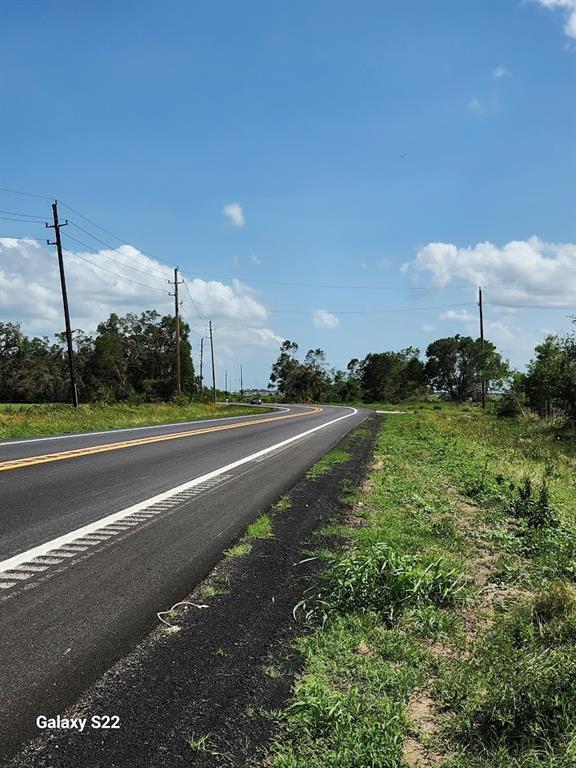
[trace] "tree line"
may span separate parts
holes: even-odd
[[[320,349],[309,350],[302,360],[298,358],[298,344],[287,339],[281,346],[280,355],[272,367],[270,384],[286,401],[307,402],[315,401],[334,402],[394,403],[426,397],[433,394],[454,402],[478,401],[481,397],[483,381],[487,390],[500,395],[498,407],[501,415],[515,415],[527,407],[542,416],[564,415],[576,421],[576,332],[563,336],[550,336],[537,348],[525,374],[513,371],[492,342],[459,335],[437,339],[428,345],[423,360],[418,349],[411,346],[401,350],[371,353],[362,359],[351,359],[345,371],[329,369],[324,351]]]
[[[175,395],[175,320],[171,315],[162,316],[153,309],[139,314],[129,313],[121,317],[113,313],[105,322],[99,324],[93,336],[76,329],[73,336],[74,354],[78,393],[81,402],[152,401],[168,400]],[[0,402],[67,402],[71,399],[65,334],[56,334],[56,343],[51,343],[47,337],[26,337],[18,323],[0,323]],[[180,321],[181,347],[181,371],[182,393],[188,396],[195,392],[197,386],[191,354],[188,324]]]
[[[361,359],[351,358],[345,370],[330,369],[323,349],[311,349],[300,359],[297,342],[286,340],[282,343],[279,356],[272,367],[269,387],[287,402],[399,402],[421,398],[434,394],[455,402],[480,400],[483,379],[489,391],[500,394],[498,407],[502,415],[513,415],[528,407],[544,417],[564,415],[576,422],[576,331],[562,336],[550,335],[537,347],[526,372],[513,371],[492,342],[459,335],[437,339],[428,345],[423,357],[415,346],[393,351],[374,352]],[[79,394],[81,402],[153,401],[169,400],[175,396],[175,322],[173,317],[149,310],[140,314],[112,315],[90,335],[78,329],[74,333],[74,360]],[[27,337],[18,323],[0,323],[0,402],[69,402],[70,394],[67,354],[64,334],[57,334],[55,343],[44,337]],[[194,371],[187,322],[180,321],[182,395],[189,397],[201,391],[200,382]]]

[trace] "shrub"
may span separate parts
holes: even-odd
[[[317,576],[317,583],[306,592],[303,600],[296,606],[295,611],[302,610],[307,620],[324,622],[333,613],[341,614],[375,612],[381,615],[387,625],[392,626],[407,607],[420,607],[430,604],[440,607],[454,605],[463,595],[465,583],[458,571],[439,559],[427,563],[409,555],[401,555],[386,544],[380,542],[335,561],[332,566]]]
[[[526,520],[530,528],[539,528],[550,527],[558,525],[556,514],[550,503],[548,487],[545,480],[542,484],[536,499],[531,479],[527,477],[524,480],[522,486],[518,489],[517,496],[512,502],[511,507],[513,514],[517,517]]]
[[[566,742],[576,726],[576,595],[575,588],[556,582],[529,602],[515,606],[508,615],[501,615],[485,636],[475,657],[458,663],[448,684],[449,696],[461,711],[456,736],[475,752],[485,754],[489,750],[504,748],[513,752],[552,747]]]
[[[516,396],[512,392],[507,392],[499,399],[496,409],[496,414],[498,418],[516,418],[522,414],[522,408]]]

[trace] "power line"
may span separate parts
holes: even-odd
[[[476,302],[460,302],[456,304],[450,304],[421,307],[417,306],[403,307],[394,307],[383,309],[357,310],[344,310],[328,309],[324,311],[337,315],[353,315],[376,314],[392,312],[408,312],[454,308],[458,308],[468,306],[476,306]],[[307,315],[319,310],[316,308],[314,309],[281,309],[277,310],[271,309],[266,310],[272,314],[300,314]],[[220,309],[223,309],[222,304],[218,305],[214,304],[208,304],[204,306]]]
[[[212,277],[204,273],[195,272],[190,274],[198,278],[209,280],[227,281],[236,280],[246,283],[317,289],[317,288],[343,290],[381,290],[418,291],[422,292],[433,291],[444,291],[449,290],[461,291],[470,286],[400,286],[332,284],[258,280],[250,278],[234,276],[224,276]],[[526,293],[549,293],[568,292],[566,293],[576,292],[576,289],[542,289],[534,288],[526,289],[518,286],[518,289]],[[514,290],[514,286],[507,286],[508,289]]]
[[[93,226],[109,235],[120,242],[127,244],[131,244],[130,239],[122,238],[113,233],[82,214],[63,201],[60,201],[60,203],[84,220]],[[139,248],[138,249],[142,254],[154,259],[169,266],[173,269],[174,265],[169,262],[147,253]]]
[[[39,219],[45,220],[45,216],[36,215],[34,214],[30,214],[19,212],[0,210],[0,213],[3,214],[12,216],[25,217]]]
[[[107,254],[102,254],[107,258],[117,263],[121,264],[127,268],[148,275],[152,272],[159,275],[164,279],[166,279],[167,275],[158,271],[159,270],[150,269],[146,270],[131,266],[112,257]],[[88,231],[81,227],[73,221],[69,221],[69,223],[111,250],[121,255],[126,256],[123,252],[103,241]],[[97,253],[101,254],[101,251],[92,250]]]
[[[202,316],[197,307],[196,304],[193,299],[187,283],[185,279],[183,279],[184,285],[191,303],[199,319],[204,323],[206,319]]]
[[[37,235],[31,236],[33,235],[10,235],[2,234],[4,235],[0,235],[0,238],[12,239],[17,240],[29,240],[38,241],[38,238],[39,239]]]
[[[0,216],[0,220],[18,222],[33,224],[43,225],[45,221],[36,221],[29,219]]]
[[[204,337],[204,334],[198,331],[193,325],[186,313],[181,309],[181,314],[184,318],[191,331],[201,339]]]
[[[51,201],[53,197],[49,196],[40,195],[32,193],[15,190],[13,189],[0,187],[0,191],[6,192],[19,195],[42,199],[46,201]]]
[[[85,258],[76,252],[66,249],[71,253],[82,260],[95,267],[122,279],[151,290],[165,294],[166,292],[156,287],[144,284],[129,277],[115,272],[97,263]],[[66,233],[66,237],[76,242],[94,253],[98,254],[100,253],[81,241]]]
[[[529,305],[523,304],[508,303],[491,301],[484,301],[484,305],[496,306],[521,309],[544,309],[569,310],[573,312],[575,311],[576,307],[568,305],[558,306],[560,305],[539,305],[533,304]]]

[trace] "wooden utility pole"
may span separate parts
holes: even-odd
[[[486,393],[485,362],[484,351],[485,353],[484,336],[483,311],[483,305],[482,288],[479,286],[478,299],[481,347],[481,374],[482,378],[481,385],[481,397],[482,407],[485,408],[486,402]]]
[[[204,342],[204,337],[201,337],[200,346],[200,385],[201,393],[203,393],[203,364]]]
[[[241,363],[240,365],[240,390],[241,400],[243,400],[244,393],[243,388],[243,368]]]
[[[55,231],[55,241],[47,241],[49,245],[56,245],[58,257],[65,323],[68,357],[69,372],[72,401],[75,408],[79,405],[77,390],[73,354],[72,335],[70,321],[63,257],[60,228],[68,224],[67,219],[63,224],[59,223],[57,201],[52,202],[53,221],[52,225],[46,223],[46,228],[53,228]]]
[[[175,320],[175,355],[176,377],[176,391],[179,396],[181,393],[181,372],[180,349],[181,338],[180,337],[180,324],[179,301],[179,295],[178,286],[184,282],[178,280],[178,266],[174,270],[174,282],[168,281],[174,285],[174,293],[169,294],[175,297],[175,308],[174,312]]]
[[[228,399],[228,377],[227,370],[225,370],[225,391],[226,399]]]
[[[215,370],[214,353],[213,338],[213,334],[212,321],[209,321],[209,329],[210,339],[211,355],[212,377],[213,403],[216,403],[216,389]]]

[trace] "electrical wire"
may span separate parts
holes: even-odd
[[[197,330],[192,323],[190,319],[182,309],[180,311],[181,314],[184,318],[187,324],[190,328],[199,338],[203,338],[205,334]]]
[[[206,322],[206,318],[203,317],[199,311],[193,299],[187,283],[183,276],[183,283],[186,290],[191,303],[198,317],[202,322]]]
[[[150,285],[148,284],[144,284],[129,277],[115,272],[78,254],[77,252],[67,249],[69,253],[92,265],[117,277],[153,291],[160,292],[165,295],[166,291]],[[99,252],[89,246],[81,241],[66,233],[65,236],[100,256]]]
[[[148,269],[146,270],[131,266],[112,257],[106,254],[102,254],[111,260],[123,265],[128,269],[148,275],[152,272],[159,275],[164,279],[168,279],[166,275],[158,270],[152,269]],[[67,222],[75,227],[111,250],[121,255],[126,256],[123,252],[103,241],[71,220]],[[103,253],[100,251],[94,251],[100,254]]]
[[[122,243],[130,243],[130,239],[122,238],[94,222],[60,199],[60,204],[67,208],[88,223]],[[155,260],[165,264],[173,269],[174,265],[169,262],[147,253],[138,247],[138,249],[141,253]]]
[[[280,281],[270,281],[234,276],[227,276],[211,277],[204,273],[192,272],[191,275],[208,280],[213,280],[226,281],[237,280],[249,284],[257,284],[316,289],[359,290],[421,291],[419,292],[436,291],[445,291],[449,290],[461,291],[471,286],[397,286],[375,285],[355,285],[333,284],[311,283]],[[526,289],[520,288],[526,293],[541,293],[576,292],[576,289]]]
[[[54,198],[43,195],[40,195],[32,193],[19,191],[13,189],[0,187],[0,191],[6,192],[14,194],[47,200],[49,201]]]
[[[26,217],[36,219],[40,219],[44,220],[46,216],[41,216],[33,214],[30,214],[19,212],[8,211],[0,210],[0,214],[11,215],[9,216]]]
[[[0,220],[25,223],[39,225],[43,225],[45,221],[36,221],[29,219],[0,216]]]

